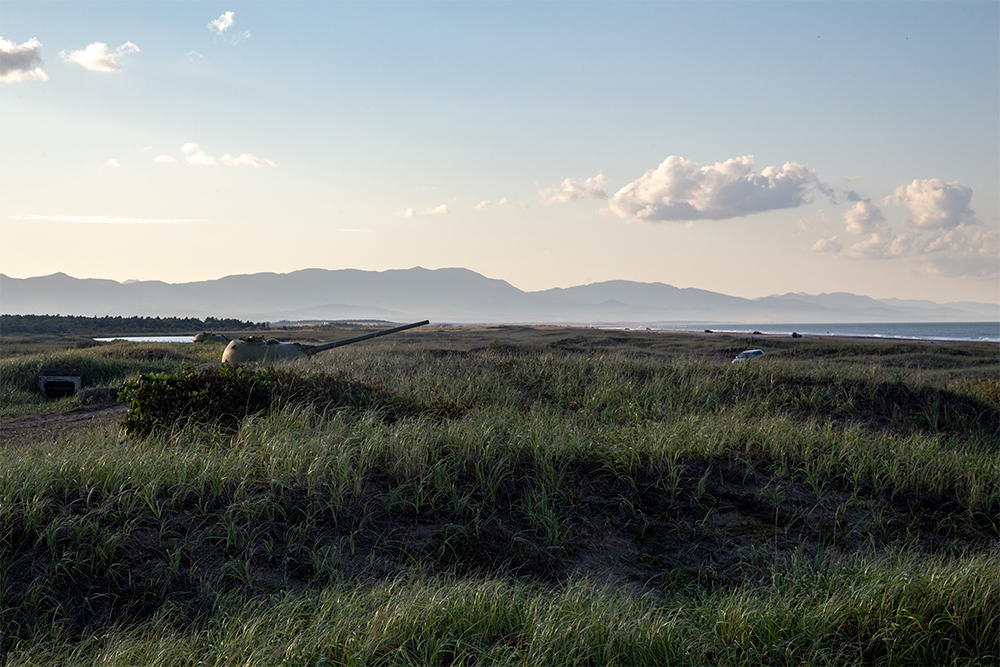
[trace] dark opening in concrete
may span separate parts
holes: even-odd
[[[71,381],[51,380],[44,383],[43,391],[47,399],[54,400],[75,395],[77,393],[76,384]]]
[[[41,373],[39,377],[39,387],[42,393],[47,399],[52,400],[73,396],[82,389],[82,375],[76,371],[57,369],[49,369]]]

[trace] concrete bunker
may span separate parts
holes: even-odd
[[[77,395],[83,387],[82,374],[77,371],[62,369],[48,369],[42,371],[39,376],[39,388],[44,397],[49,400],[54,400]]]

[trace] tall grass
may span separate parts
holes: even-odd
[[[84,387],[117,386],[141,373],[176,371],[182,363],[201,363],[222,354],[217,346],[206,346],[154,345],[125,342],[118,342],[90,347],[55,350],[0,358],[0,417],[45,412],[66,407],[68,402],[47,402],[38,387],[39,375],[44,371],[52,369],[69,370],[81,373]]]
[[[288,367],[340,373],[429,410],[389,421],[376,411],[316,411],[294,406],[246,418],[231,432],[196,423],[129,437],[116,427],[90,427],[0,450],[0,646],[11,664],[512,664],[983,663],[999,660],[1000,556],[1000,406],[981,380],[940,380],[911,369],[791,360],[743,366],[688,360],[670,362],[624,355],[587,356],[496,346],[461,354],[356,350]],[[135,372],[126,360],[114,373]]]
[[[9,665],[216,665],[257,664],[340,665],[389,664],[438,665],[486,663],[508,665],[596,664],[608,665],[773,664],[995,664],[1000,658],[1000,563],[996,554],[961,561],[914,560],[900,554],[876,559],[862,558],[821,570],[803,564],[784,575],[774,589],[745,588],[712,594],[682,593],[663,599],[636,597],[583,580],[572,580],[553,592],[508,580],[463,580],[409,576],[365,587],[341,583],[314,594],[289,593],[247,601],[239,596],[220,597],[209,621],[193,627],[168,609],[137,628],[112,630],[71,649],[47,632],[19,644],[9,655]]]

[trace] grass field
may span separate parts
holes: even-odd
[[[219,359],[223,346],[18,341],[0,357],[0,413],[4,418],[0,468],[0,650],[10,665],[503,664],[997,664],[1000,656],[1000,345],[799,338],[489,326],[416,330],[281,366],[282,371],[335,378],[366,401],[285,401],[234,422],[183,417],[141,436],[120,427],[121,412],[67,423],[73,399],[48,404],[37,394],[37,374],[42,367],[78,367],[89,385],[118,385],[143,373],[169,372]],[[765,358],[731,365],[737,351],[764,348]],[[298,335],[336,339],[328,330]]]

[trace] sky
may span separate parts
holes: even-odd
[[[876,297],[1000,303],[1000,3],[992,2],[23,2],[0,2],[0,273],[19,278],[62,272],[80,278],[189,282],[239,274],[319,268],[373,270],[464,267],[529,291],[621,279],[700,288],[748,298],[791,292],[850,292]]]

